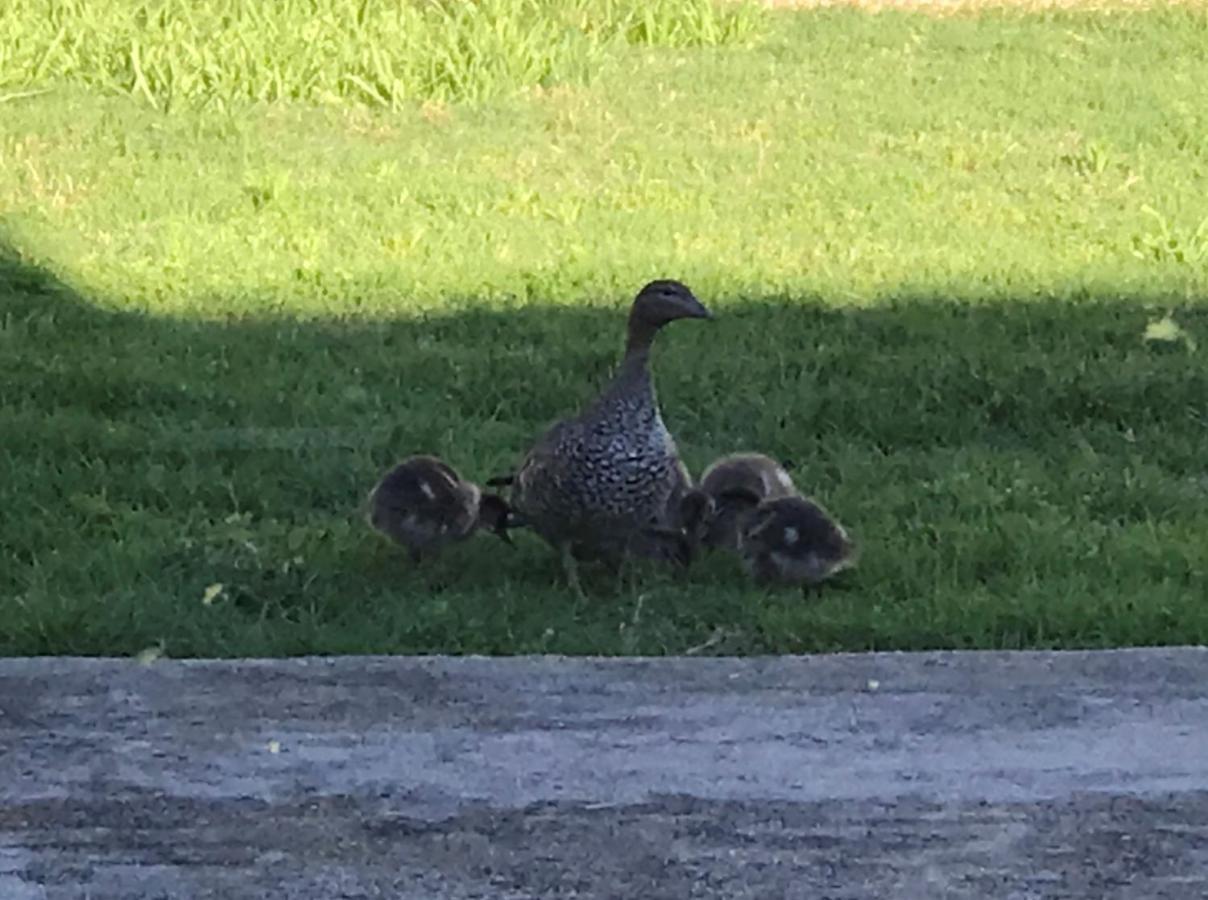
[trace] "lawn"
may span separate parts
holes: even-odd
[[[249,3],[207,0],[232,12],[192,48],[180,36],[203,26],[136,12],[89,20],[88,5],[17,0],[1,18],[0,153],[0,652],[202,656],[412,652],[751,653],[874,649],[1067,647],[1208,642],[1208,14],[1192,9],[935,16],[844,9],[713,14],[667,0],[649,20],[585,1],[571,24],[534,1],[519,18],[424,20],[403,53],[391,44],[398,23],[366,22],[337,0],[281,4],[282,16],[328,11],[313,45],[286,41],[281,20],[247,21]],[[712,557],[683,574],[649,568],[621,587],[607,576],[588,577],[586,603],[568,593],[555,557],[532,535],[518,533],[514,550],[481,535],[420,570],[365,528],[359,508],[377,475],[403,454],[433,451],[478,480],[508,470],[547,424],[591,398],[618,359],[626,304],[647,278],[684,279],[718,317],[670,326],[656,345],[655,372],[665,416],[695,472],[721,452],[755,448],[792,460],[797,480],[836,513],[863,547],[860,567],[818,598],[751,587],[731,558]]]

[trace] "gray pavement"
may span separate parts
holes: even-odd
[[[1208,895],[1208,650],[1187,648],[1076,653],[948,653],[740,659],[392,658],[358,657],[257,661],[0,660],[0,900],[40,898],[589,898],[1195,898]]]

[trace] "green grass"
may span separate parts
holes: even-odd
[[[756,34],[759,18],[756,6],[707,0],[358,0],[158,0],[111,0],[103,5],[88,0],[10,0],[0,12],[0,84],[25,88],[47,81],[69,81],[136,98],[164,111],[181,105],[223,107],[246,101],[356,102],[395,109],[414,99],[477,101],[524,87],[587,82],[624,45],[680,47],[740,43]]]
[[[1208,638],[1208,365],[1208,106],[1208,17],[1191,11],[953,18],[828,12],[764,16],[757,43],[671,48],[611,43],[593,77],[473,102],[373,104],[349,89],[325,103],[304,91],[259,104],[253,78],[209,102],[164,105],[79,72],[0,69],[0,436],[0,653],[127,653],[161,644],[170,656],[369,652],[765,652],[877,648],[1077,646],[1203,642]],[[682,577],[654,570],[618,591],[607,578],[590,581],[588,604],[570,598],[550,552],[527,534],[514,551],[481,536],[418,573],[360,523],[358,507],[379,473],[403,453],[436,452],[476,479],[508,469],[547,423],[589,399],[617,359],[624,308],[640,283],[658,275],[683,278],[719,314],[716,323],[676,323],[660,339],[654,362],[666,418],[695,470],[719,453],[751,447],[784,456],[864,546],[861,567],[819,600],[753,589],[730,559],[714,558]]]

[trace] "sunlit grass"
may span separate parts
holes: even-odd
[[[0,652],[129,653],[161,645],[167,655],[377,651],[744,652],[857,648],[1069,646],[1206,641],[1208,370],[1202,359],[1208,327],[1208,110],[1197,100],[1208,71],[1208,25],[1193,11],[953,18],[832,12],[770,16],[759,42],[711,47],[611,45],[594,79],[502,93],[489,102],[369,103],[350,90],[333,101],[163,103],[59,72],[8,84],[0,112],[0,507]],[[712,559],[683,579],[651,572],[618,592],[607,578],[591,582],[592,604],[572,602],[546,549],[523,536],[514,552],[482,536],[419,574],[365,530],[357,509],[379,472],[402,453],[436,451],[475,479],[506,470],[546,423],[588,399],[617,359],[624,306],[644,279],[680,276],[719,313],[716,323],[677,323],[660,340],[655,365],[666,416],[694,469],[723,451],[755,447],[784,457],[864,545],[860,569],[818,602],[752,589],[730,560]]]
[[[0,87],[21,88],[46,82],[72,82],[134,98],[162,110],[182,104],[225,107],[237,102],[293,100],[363,104],[393,108],[414,100],[481,100],[525,87],[586,82],[620,45],[676,47],[714,46],[749,40],[758,30],[759,14],[753,5],[705,0],[415,0],[382,4],[360,0],[206,0],[200,3],[123,0],[101,4],[80,0],[13,0],[0,9]]]

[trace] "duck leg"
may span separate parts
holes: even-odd
[[[568,541],[564,541],[560,545],[561,564],[569,586],[578,599],[582,601],[587,601],[587,596],[583,589],[578,576],[578,565],[572,550],[572,544]]]
[[[627,587],[631,588],[636,587],[637,581],[636,562],[632,553],[626,553],[616,560],[612,567],[616,580],[615,589],[618,594],[624,594]]]

